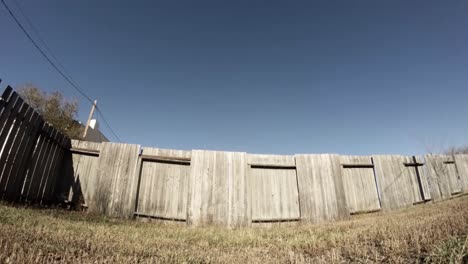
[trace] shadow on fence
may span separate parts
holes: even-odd
[[[64,158],[68,153],[71,146],[70,139],[51,126],[8,85],[1,96],[0,101],[0,198],[5,201],[47,204],[53,203],[58,201],[57,193],[60,188],[61,176],[70,174],[62,173],[64,169],[72,169],[73,163],[69,163],[68,166],[62,166]]]

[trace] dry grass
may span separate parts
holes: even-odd
[[[11,207],[0,204],[0,263],[42,263],[47,262],[70,263],[129,263],[133,262],[148,263],[334,263],[350,262],[433,263],[468,263],[468,195],[440,203],[423,205],[400,211],[357,216],[348,221],[317,225],[302,225],[291,227],[277,227],[270,229],[252,229],[226,230],[212,227],[196,228],[119,220],[53,209],[43,210]]]

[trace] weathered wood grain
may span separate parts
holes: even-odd
[[[294,156],[290,155],[279,155],[259,154],[247,154],[247,161],[249,165],[267,166],[288,167],[294,167],[295,163]]]
[[[301,216],[301,220],[307,222],[318,223],[326,221],[346,218],[349,214],[345,196],[339,156],[332,154],[318,154],[314,155],[295,155],[300,200]]]
[[[468,192],[468,154],[458,154],[453,156],[457,167],[460,179],[461,188],[464,193]]]
[[[17,154],[10,170],[10,176],[12,179],[8,184],[5,195],[5,199],[9,201],[16,201],[21,199],[22,188],[26,175],[26,170],[28,162],[32,155],[33,148],[36,143],[37,134],[42,118],[34,111],[29,123],[27,124],[20,144],[17,149],[18,149]]]
[[[212,224],[230,227],[246,226],[250,224],[251,220],[251,211],[247,191],[246,168],[246,153],[213,151],[193,150],[192,152],[189,195],[188,204],[188,223],[195,226]]]
[[[418,173],[420,177],[419,177],[422,187],[422,192],[424,197],[423,197],[425,201],[429,201],[432,200],[431,191],[429,180],[429,176],[427,174],[427,169],[428,165],[425,162],[424,156],[414,156],[414,159],[417,163],[421,163],[425,165],[421,167],[418,167],[417,173]]]
[[[183,163],[176,161],[181,158],[190,159],[191,153],[190,151],[173,150],[153,148],[143,148],[142,157],[150,157],[154,156],[167,158],[164,160],[141,159],[140,180],[138,195],[137,215],[150,217],[165,220],[187,220],[187,205],[190,171],[190,163]]]
[[[10,174],[12,167],[18,154],[19,149],[18,148],[23,138],[23,134],[26,128],[26,123],[31,116],[33,111],[28,105],[23,103],[18,113],[14,114],[10,113],[10,117],[15,119],[12,123],[7,136],[4,141],[3,146],[0,146],[1,150],[0,161],[0,193],[5,200],[6,192],[8,192],[8,188],[14,180]]]
[[[95,197],[98,180],[98,172],[99,164],[98,162],[101,145],[100,143],[72,140],[71,145],[72,148],[77,148],[93,150],[99,154],[92,154],[69,152],[65,155],[62,171],[63,176],[60,180],[59,186],[58,188],[63,200],[88,207],[90,206],[96,208],[96,199]]]
[[[280,155],[269,155],[247,154],[248,161],[250,165],[248,168],[249,188],[252,204],[252,221],[257,222],[293,220],[300,220],[300,214],[299,198],[294,156]]]
[[[372,162],[371,157],[365,156],[340,156],[340,160],[342,165],[342,171],[344,187],[344,190],[348,207],[351,213],[355,213],[375,211],[380,209],[380,204],[378,191],[373,168],[372,167]],[[358,165],[356,166],[346,167],[345,165]]]
[[[381,202],[382,208],[391,209],[407,207],[424,201],[424,196],[422,184],[419,179],[417,171],[418,167],[414,163],[413,157],[402,156],[398,155],[374,155],[373,159],[381,197]]]
[[[98,162],[99,166],[97,180],[94,195],[95,204],[89,206],[89,211],[97,211],[112,216],[127,218],[133,217],[135,208],[137,188],[138,178],[137,168],[140,145],[110,143],[106,142],[101,144],[101,148]]]
[[[425,162],[428,166],[425,166],[425,172],[428,178],[431,190],[431,195],[433,199],[437,201],[449,198],[454,194],[461,192],[461,185],[457,170],[453,156],[449,155],[437,155],[429,154],[425,156]]]

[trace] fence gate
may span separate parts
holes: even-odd
[[[250,165],[248,175],[250,183],[250,188],[252,207],[252,222],[272,222],[295,221],[300,220],[299,195],[298,191],[296,170],[294,157],[287,156],[265,155],[249,155],[249,161]],[[284,157],[282,160],[277,157]]]
[[[359,213],[380,210],[380,203],[374,171],[374,166],[370,157],[352,156],[342,156],[341,159],[343,169],[342,170],[345,194],[350,213]]]
[[[178,153],[163,153],[171,151],[151,148],[144,148],[141,158],[140,178],[137,208],[135,214],[140,217],[146,217],[163,220],[186,221],[187,217],[187,203],[189,186],[190,166],[190,152],[186,151],[174,151]]]

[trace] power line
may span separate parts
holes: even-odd
[[[96,109],[97,113],[101,116],[101,118],[109,129],[110,131],[119,142],[123,142],[122,141],[117,135],[109,124],[100,110],[96,105]]]
[[[11,10],[4,0],[0,0],[9,13],[10,15],[23,32],[36,48],[41,54],[48,62],[67,82],[77,91],[88,101],[92,104],[94,104],[93,100],[75,84],[72,80],[72,78],[67,76],[64,72],[66,72],[63,67],[45,43],[40,36],[39,38],[45,45],[49,51],[56,60],[59,65],[63,68],[63,71],[58,68],[57,66],[49,57],[39,46],[34,40],[21,23],[16,17]],[[110,131],[119,142],[122,142],[103,115],[102,111],[96,106],[97,112],[101,115],[102,119]],[[37,35],[39,35],[38,31],[34,29],[31,22],[27,18],[24,13],[22,14],[26,19]],[[20,10],[22,13],[21,7]]]
[[[35,27],[22,8],[20,3],[16,0],[13,1],[25,20],[29,26],[34,32],[36,36],[45,48],[55,61],[57,64],[61,69],[76,86],[76,82],[66,70],[64,66],[62,65],[60,61],[54,54],[45,41],[44,41],[36,27]]]

